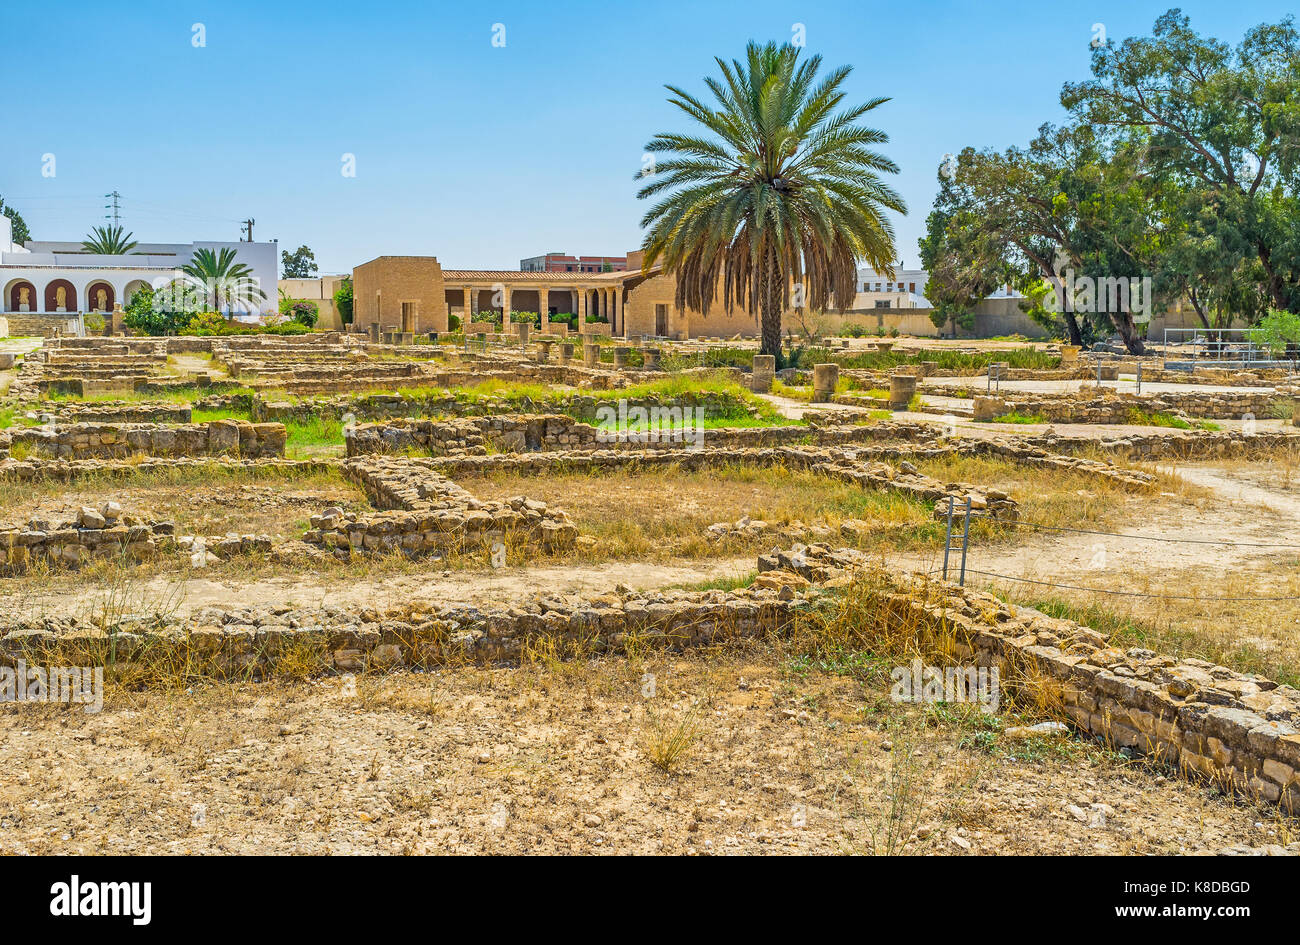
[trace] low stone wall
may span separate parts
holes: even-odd
[[[169,423],[190,424],[193,410],[189,405],[163,402],[157,403],[147,403],[124,401],[79,402],[64,401],[40,405],[42,409],[52,411],[60,423],[72,423],[76,422],[125,424],[136,423]]]
[[[947,512],[945,500],[950,496],[961,510],[969,496],[973,509],[997,518],[1012,519],[1018,515],[1018,504],[1004,493],[961,483],[945,483],[920,473],[906,460],[895,467],[846,447],[775,447],[771,448],[708,448],[700,450],[599,450],[584,452],[542,452],[511,454],[453,456],[415,461],[448,475],[478,475],[497,471],[515,474],[543,474],[556,470],[602,472],[639,468],[677,466],[691,472],[735,465],[773,466],[778,465],[804,469],[838,480],[853,482],[865,488],[899,491],[936,504],[936,515]]]
[[[1175,431],[1168,433],[1131,434],[1121,437],[1097,439],[1089,437],[1075,437],[1052,434],[1024,438],[1016,443],[1057,454],[1081,451],[1090,451],[1132,459],[1146,460],[1166,458],[1205,458],[1266,456],[1288,451],[1300,453],[1300,433],[1265,431],[1249,434],[1238,431]]]
[[[385,423],[363,424],[344,431],[348,456],[382,453],[407,453],[437,456],[466,452],[480,455],[492,450],[507,452],[618,449],[669,451],[700,448],[754,448],[798,444],[845,445],[897,439],[910,440],[933,438],[933,430],[921,424],[859,425],[850,422],[858,417],[847,412],[827,417],[828,423],[766,427],[690,428],[685,436],[674,434],[650,439],[647,435],[592,426],[565,415],[501,415],[441,421],[401,419]]]
[[[1003,688],[1028,679],[1049,680],[1061,712],[1080,730],[1104,740],[1107,744],[1152,758],[1252,798],[1300,809],[1300,690],[1197,659],[1173,659],[1142,649],[1113,647],[1105,634],[1068,620],[1052,618],[1036,610],[1006,604],[995,596],[917,577],[905,579],[875,571],[873,578],[880,591],[879,619],[915,633],[924,648],[943,652],[955,662],[999,668]],[[759,559],[760,572],[788,568],[811,580],[822,580],[844,569],[866,570],[863,556],[813,547],[797,555],[785,551]]]
[[[940,653],[955,665],[998,667],[1001,686],[1011,693],[1027,682],[1081,732],[1253,798],[1300,810],[1300,690],[1199,660],[1166,658],[1147,650],[1112,647],[1105,633],[1001,601],[993,595],[873,567],[863,553],[816,544],[760,556],[754,587],[733,591],[635,593],[625,589],[590,598],[537,595],[511,604],[484,608],[415,602],[381,612],[371,608],[285,609],[264,607],[224,610],[205,608],[185,618],[125,617],[110,627],[90,628],[70,617],[0,618],[0,665],[116,662],[182,662],[195,673],[217,677],[266,678],[286,654],[298,664],[312,652],[322,672],[385,670],[400,666],[431,668],[454,663],[510,664],[543,639],[560,652],[619,652],[635,640],[638,646],[684,648],[738,639],[787,635],[815,614],[811,604],[824,593],[840,593],[856,576],[877,604],[861,628],[864,637],[912,634],[923,652]]]
[[[1245,391],[1232,393],[1195,391],[1137,395],[1132,393],[1108,391],[1100,394],[1094,388],[1084,387],[1077,393],[1057,395],[1025,394],[1006,391],[987,396],[1003,403],[1000,415],[1014,412],[1024,416],[1042,416],[1047,423],[1122,424],[1134,422],[1133,415],[1137,410],[1147,414],[1169,414],[1180,417],[1210,419],[1240,419],[1248,414],[1260,419],[1271,417],[1279,405],[1291,399],[1273,392]],[[970,393],[970,388],[941,388],[927,387],[924,393],[940,396],[953,396],[960,393]],[[977,391],[977,400],[985,395]]]
[[[357,553],[401,553],[420,555],[488,548],[512,535],[540,543],[546,551],[559,551],[573,546],[578,532],[562,511],[547,508],[546,504],[518,497],[507,502],[483,502],[427,465],[412,461],[372,457],[349,460],[343,468],[346,476],[361,485],[380,512],[360,515],[333,508],[312,517],[303,541],[329,550],[342,559]]]
[[[430,668],[461,663],[508,664],[518,661],[527,647],[542,638],[589,653],[618,652],[634,639],[638,647],[685,648],[785,632],[804,603],[800,594],[782,600],[777,585],[732,591],[613,593],[590,599],[575,598],[522,601],[510,606],[470,607],[415,603],[381,613],[372,609],[268,609],[200,610],[191,618],[121,623],[111,639],[65,618],[8,619],[0,623],[0,665],[13,665],[21,658],[30,664],[77,665],[107,662],[182,661],[195,673],[220,678],[264,678],[287,653],[299,660],[314,648],[322,672],[352,672],[399,667]]]
[[[305,474],[343,468],[340,461],[331,459],[295,460],[280,458],[246,459],[224,455],[220,456],[190,458],[100,459],[67,460],[32,458],[21,460],[0,457],[0,481],[37,482],[49,481],[70,483],[102,477],[111,478],[187,469],[221,468],[227,470],[297,472]]]
[[[145,523],[132,516],[123,516],[117,504],[109,502],[100,510],[84,507],[76,520],[56,523],[36,517],[19,526],[0,526],[0,574],[20,573],[37,564],[60,568],[76,567],[95,559],[124,557],[137,562],[155,553],[159,538],[174,534],[170,523]]]
[[[283,423],[255,424],[231,420],[218,420],[206,423],[169,426],[139,423],[75,423],[50,430],[43,428],[14,428],[0,432],[0,458],[7,457],[17,447],[41,457],[71,460],[94,458],[124,458],[137,455],[154,456],[200,456],[230,454],[250,458],[283,456],[287,433]]]

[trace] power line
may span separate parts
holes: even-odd
[[[1077,590],[1118,596],[1153,599],[1204,602],[1279,602],[1300,600],[1300,596],[1264,597],[1210,597],[1190,595],[1166,595],[1098,588],[1023,578],[970,568],[966,568],[965,573],[982,575],[999,579],[1055,588]],[[940,573],[941,569],[932,569],[928,574]]]
[[[1300,550],[1300,544],[1286,543],[1245,542],[1138,535],[1129,533],[1116,533],[1051,525],[1021,520],[1003,520],[984,513],[976,513],[972,517],[986,519],[999,525],[1014,526],[1023,526],[1055,531],[1139,540],[1157,541],[1181,544],[1196,544],[1235,547],[1251,547],[1280,548]]]

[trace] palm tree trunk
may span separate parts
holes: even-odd
[[[761,354],[775,356],[779,367],[781,365],[781,314],[780,305],[781,295],[779,290],[775,255],[769,251],[766,261],[760,305]]]

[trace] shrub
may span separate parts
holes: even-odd
[[[183,291],[160,293],[150,286],[143,286],[132,298],[125,308],[124,326],[133,333],[156,336],[175,334],[183,330],[192,316],[202,309],[196,307],[191,309],[185,304],[186,298]],[[171,304],[179,298],[183,304],[178,308],[173,308]]]
[[[278,304],[278,309],[281,316],[310,328],[314,326],[319,317],[319,305],[315,301],[300,299],[293,299],[281,292]]]
[[[193,315],[183,330],[185,334],[205,335],[226,333],[230,326],[226,319],[217,312],[205,312]]]
[[[333,296],[336,307],[343,325],[350,325],[353,320],[354,302],[352,277],[346,277],[340,283]]]
[[[448,331],[460,331],[462,323],[460,316],[453,314],[449,314],[448,319]]]

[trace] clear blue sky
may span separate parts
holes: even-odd
[[[78,239],[103,218],[104,193],[122,192],[125,224],[140,241],[234,240],[244,217],[256,218],[255,238],[312,246],[323,272],[338,272],[381,254],[432,254],[447,268],[517,268],[519,258],[547,251],[618,255],[639,245],[643,205],[634,196],[645,143],[658,131],[684,128],[686,119],[665,103],[664,82],[701,92],[715,56],[738,57],[749,39],[789,41],[793,24],[804,23],[808,52],[855,67],[847,87],[852,100],[891,95],[872,120],[892,138],[885,150],[903,169],[895,182],[911,211],[897,222],[899,255],[909,267],[918,264],[917,242],[935,190],[935,169],[945,151],[1025,143],[1040,123],[1061,118],[1060,84],[1086,77],[1092,25],[1101,21],[1112,39],[1149,32],[1156,17],[1173,4],[1139,2],[815,2],[501,3],[214,1],[30,3],[3,0],[0,15],[8,62],[0,102],[6,132],[0,154],[0,194],[22,212],[37,239]],[[1197,29],[1235,44],[1247,27],[1288,15],[1278,2],[1182,2]],[[356,177],[340,174],[342,154],[356,155]],[[56,177],[41,177],[42,155],[55,154]],[[205,24],[206,48],[192,46],[194,23]],[[505,47],[491,44],[496,23],[505,25]]]

